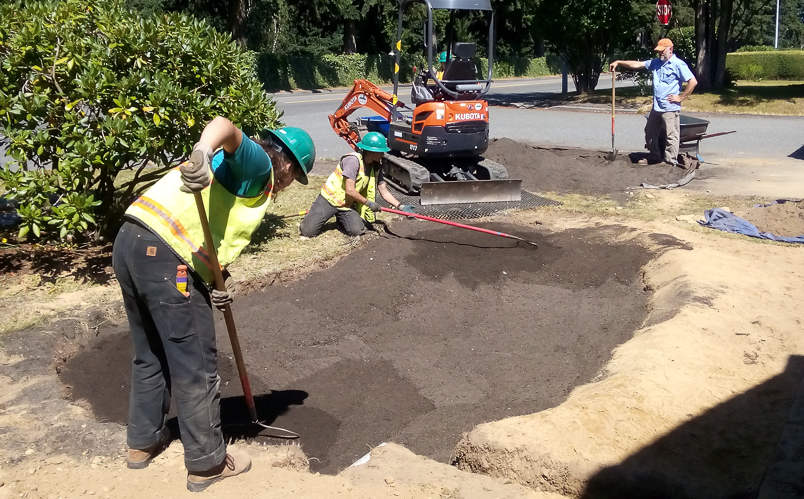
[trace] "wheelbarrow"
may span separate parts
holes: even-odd
[[[710,122],[706,120],[684,115],[680,115],[680,137],[679,154],[688,154],[695,157],[702,163],[704,162],[700,155],[700,143],[702,140],[728,134],[735,133],[736,131],[719,132],[708,134],[706,132]],[[659,140],[660,151],[664,151],[666,143],[666,136],[662,135]]]

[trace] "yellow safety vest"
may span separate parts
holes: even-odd
[[[180,172],[177,168],[170,171],[134,202],[126,211],[126,215],[142,223],[161,238],[168,246],[209,284],[214,282],[209,256],[204,246],[204,236],[193,194],[182,192],[180,188],[182,184]],[[221,266],[225,266],[234,261],[249,243],[252,235],[263,219],[270,203],[270,192],[251,198],[239,197],[229,192],[222,184],[214,181],[201,191],[217,255]]]
[[[353,208],[352,204],[347,206],[345,187],[345,181],[340,161],[335,171],[330,175],[321,191],[321,195],[332,205],[343,211]],[[357,158],[359,162],[359,169],[355,183],[355,189],[366,198],[371,201],[375,201],[376,195],[376,183],[377,169],[372,168],[368,174],[365,173],[364,164],[361,154],[355,153],[351,153],[341,157],[341,161],[348,156],[353,156]],[[373,211],[361,203],[353,201],[354,207],[365,221],[371,223],[375,221],[375,216]]]

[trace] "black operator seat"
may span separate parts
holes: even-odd
[[[477,98],[482,86],[477,80],[477,71],[474,59],[476,47],[474,43],[458,42],[454,44],[452,58],[447,61],[445,70],[442,79],[443,84],[449,89],[457,92],[461,94],[460,99],[464,99],[471,100]],[[467,80],[476,83],[466,83]]]

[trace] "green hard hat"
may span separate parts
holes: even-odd
[[[441,52],[438,57],[438,62],[441,63],[446,63],[447,59],[447,52],[445,51],[443,52]]]
[[[387,152],[391,150],[388,147],[386,138],[381,134],[377,132],[369,132],[362,138],[361,142],[356,145],[364,151],[379,152]]]
[[[268,134],[283,143],[298,163],[302,171],[295,179],[302,184],[308,184],[307,175],[313,167],[316,155],[314,142],[308,133],[300,128],[294,127],[286,127],[276,130],[265,130]]]

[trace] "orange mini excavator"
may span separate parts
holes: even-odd
[[[329,116],[331,127],[355,149],[363,131],[378,131],[387,137],[390,150],[383,158],[385,179],[400,191],[410,195],[420,195],[421,205],[505,201],[519,201],[521,197],[521,180],[510,180],[504,166],[482,157],[488,146],[489,132],[489,104],[480,97],[488,91],[492,79],[493,51],[493,30],[489,30],[488,76],[485,80],[478,80],[475,59],[475,43],[454,42],[442,77],[438,78],[433,66],[434,44],[433,27],[433,9],[448,9],[453,13],[463,10],[492,12],[489,25],[493,27],[493,12],[488,0],[399,0],[400,12],[393,93],[386,92],[367,80],[357,80],[335,113]],[[411,101],[415,107],[411,108],[397,98],[403,15],[405,5],[419,1],[423,2],[428,10],[424,39],[433,43],[426,43],[428,68],[415,75],[411,93]],[[349,122],[348,116],[360,109],[369,109],[378,114]]]

